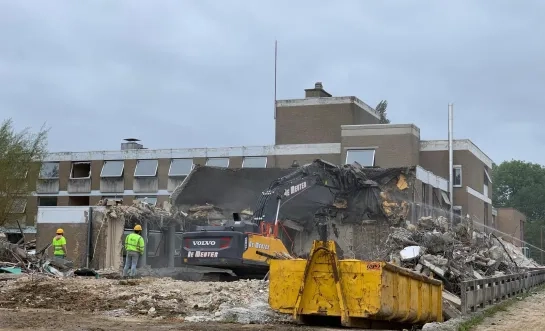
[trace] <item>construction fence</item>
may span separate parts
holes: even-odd
[[[532,271],[509,275],[461,282],[461,311],[463,315],[497,304],[505,300],[522,294],[539,285],[545,284],[545,270]]]

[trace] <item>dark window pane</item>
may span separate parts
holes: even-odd
[[[243,161],[243,168],[266,168],[267,161],[267,157],[263,156],[264,157],[260,156],[256,157],[245,157]]]
[[[193,160],[191,159],[172,159],[169,172],[169,176],[184,176],[188,175],[191,171],[193,167]]]
[[[48,179],[59,178],[59,163],[55,162],[47,162],[42,164],[40,172],[40,178],[44,179]]]
[[[142,176],[155,176],[157,170],[158,160],[138,160],[137,163],[134,175],[135,177]]]
[[[124,161],[105,161],[101,172],[101,177],[121,177],[123,174],[124,165]]]

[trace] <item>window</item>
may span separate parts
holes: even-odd
[[[226,169],[229,165],[229,158],[208,158],[206,162],[206,166],[221,167],[225,167]]]
[[[359,163],[362,167],[371,167],[375,165],[375,149],[352,149],[347,151],[346,160],[346,164],[352,164],[355,162]]]
[[[11,213],[21,214],[25,213],[27,204],[27,199],[23,198],[14,198],[12,204]]]
[[[138,160],[134,174],[135,177],[151,177],[156,176],[158,164],[158,160]]]
[[[169,176],[186,176],[190,173],[194,166],[193,161],[193,159],[172,159],[171,162],[169,172]]]
[[[492,183],[491,177],[490,177],[489,173],[485,167],[484,171],[485,177],[485,182],[490,183]]]
[[[243,168],[266,168],[267,162],[267,157],[265,156],[259,156],[255,157],[244,157],[242,165]]]
[[[137,201],[149,204],[155,206],[156,206],[157,202],[157,197],[139,197],[135,199]]]
[[[91,163],[89,162],[75,162],[71,164],[73,165],[72,166],[70,178],[73,179],[79,179],[90,178],[91,174]]]
[[[445,203],[449,205],[451,204],[451,203],[448,195],[449,194],[443,191],[441,191],[441,195]]]
[[[69,196],[68,205],[71,206],[90,206],[90,197],[88,196]]]
[[[158,256],[160,256],[160,249],[159,249],[162,238],[162,232],[150,231],[148,233],[147,240],[148,238],[146,247],[147,251],[147,256],[153,257]]]
[[[42,163],[39,176],[40,179],[58,179],[59,177],[59,163],[57,162],[44,162],[46,163]]]
[[[454,165],[453,168],[453,187],[462,187],[462,166],[460,165]]]
[[[38,206],[57,206],[58,197],[54,196],[48,197],[43,196],[45,197],[38,197]]]
[[[112,177],[122,177],[123,175],[124,165],[124,161],[121,161],[118,160],[114,161],[105,161],[103,167],[101,171],[101,177],[105,178]]]

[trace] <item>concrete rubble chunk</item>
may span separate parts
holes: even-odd
[[[443,299],[447,300],[451,303],[458,309],[460,309],[461,305],[461,299],[457,296],[445,290],[443,290],[442,297],[443,295]]]
[[[420,256],[424,250],[422,247],[418,246],[409,246],[404,248],[404,249],[400,251],[401,259],[403,261],[413,260],[414,259]]]

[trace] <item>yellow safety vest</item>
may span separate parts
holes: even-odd
[[[144,242],[143,237],[135,233],[128,234],[125,240],[125,249],[128,251],[133,251],[141,253],[145,252],[144,251]]]
[[[53,239],[52,244],[54,248],[54,255],[65,255],[65,253],[63,249],[63,245],[66,245],[66,238],[63,236],[57,240],[55,236]]]

